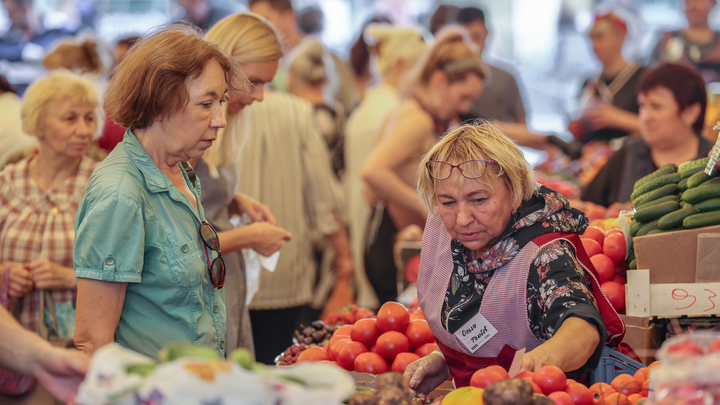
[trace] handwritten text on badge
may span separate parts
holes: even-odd
[[[479,313],[475,316],[456,332],[455,335],[470,352],[473,353],[497,333],[497,331],[484,316]]]

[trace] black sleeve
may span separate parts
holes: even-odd
[[[623,147],[612,155],[589,184],[584,187],[581,193],[581,200],[591,202],[608,208],[616,199],[622,176],[624,161],[627,148]]]
[[[568,374],[575,376],[582,376],[595,369],[599,363],[605,340],[606,330],[604,321],[598,309],[591,289],[589,280],[574,253],[574,249],[566,241],[555,241],[545,246],[538,254],[530,269],[528,280],[528,314],[532,331],[539,340],[545,341],[551,338],[568,318],[576,317],[584,320],[597,328],[600,336],[600,340],[593,354],[583,367]]]

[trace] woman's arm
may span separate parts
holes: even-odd
[[[408,161],[420,158],[427,150],[428,140],[433,138],[431,127],[419,114],[414,114],[398,121],[389,133],[377,145],[362,165],[361,172],[361,177],[381,198],[418,213],[424,217],[428,214],[418,197],[415,187],[407,184],[400,176],[398,172]]]
[[[565,372],[573,371],[582,367],[594,353],[600,341],[600,334],[595,326],[580,318],[570,317],[564,321],[554,336],[533,350],[524,355],[520,371],[535,371],[544,365],[555,365]]]
[[[78,284],[76,326],[75,327],[74,342],[77,348],[90,356],[99,348],[114,341],[114,337],[123,308],[127,289],[127,283],[109,282],[85,278],[78,278]]]

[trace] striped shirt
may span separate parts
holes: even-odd
[[[83,196],[90,177],[97,163],[92,159],[84,157],[75,176],[67,180],[55,189],[48,191],[41,189],[30,177],[29,163],[38,155],[33,155],[15,164],[7,167],[0,173],[0,263],[14,262],[24,264],[44,258],[72,269],[75,218],[78,206]],[[18,302],[20,306],[19,321],[27,329],[37,332],[40,318],[39,303],[39,292],[34,290]],[[74,300],[75,292],[70,290],[56,290],[51,293],[56,305]]]

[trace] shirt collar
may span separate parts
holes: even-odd
[[[150,157],[131,129],[128,129],[123,138],[122,144],[129,156],[145,179],[146,187],[150,192],[156,193],[169,191],[170,187],[167,176],[165,176]]]

